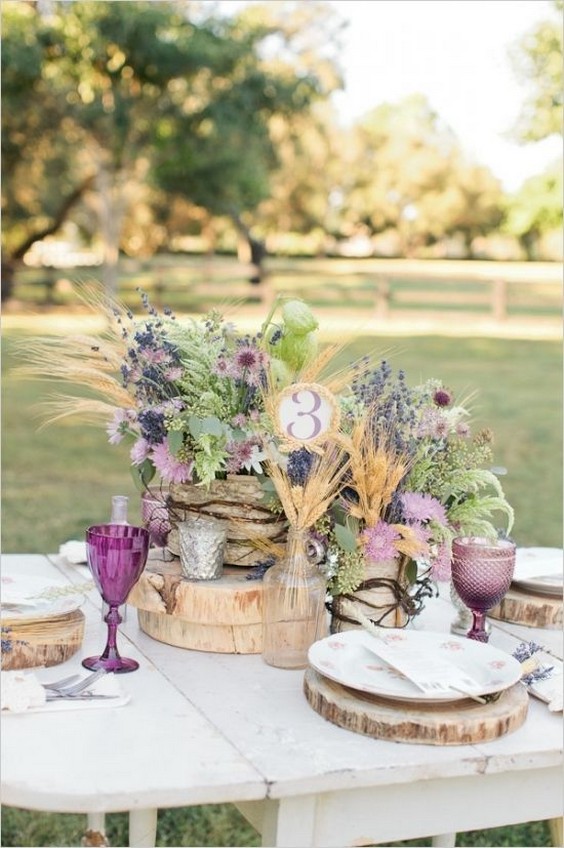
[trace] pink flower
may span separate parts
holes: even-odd
[[[134,414],[132,410],[117,409],[114,414],[112,421],[107,424],[106,431],[109,436],[109,444],[116,444],[120,443],[127,432],[129,426],[134,419]]]
[[[176,459],[170,452],[166,441],[154,446],[150,457],[160,475],[165,481],[175,483],[182,483],[190,481],[192,476],[193,463],[184,463]]]
[[[130,450],[130,456],[133,465],[141,465],[148,456],[150,451],[150,444],[143,438],[139,438]]]
[[[434,520],[442,524],[447,524],[447,519],[446,512],[444,506],[435,498],[426,494],[407,492],[401,495],[401,500],[404,516],[407,522],[426,522]]]
[[[436,581],[448,581],[451,577],[451,552],[449,547],[446,543],[442,543],[439,547],[436,555],[431,564],[431,578]]]
[[[381,520],[379,520],[375,527],[366,529],[361,536],[365,546],[365,552],[368,559],[374,562],[384,560],[396,558],[398,555],[398,551],[393,543],[400,539],[400,535],[392,526]]]

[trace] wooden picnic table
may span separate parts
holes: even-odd
[[[263,845],[296,848],[373,844],[429,836],[435,846],[454,846],[456,832],[559,817],[562,811],[562,717],[531,697],[527,719],[519,729],[486,743],[448,746],[391,742],[351,732],[326,721],[308,705],[303,692],[304,671],[286,671],[267,666],[259,655],[214,654],[172,647],[154,640],[140,630],[131,607],[117,639],[122,653],[140,661],[140,671],[118,678],[132,699],[123,707],[3,716],[1,771],[3,804],[35,810],[88,813],[90,825],[101,825],[104,812],[129,811],[131,846],[155,846],[157,809],[232,802],[261,833]],[[35,672],[45,682],[82,670],[80,659],[102,650],[106,634],[97,593],[93,590],[85,603],[86,629],[82,649],[64,664]],[[491,645],[512,652],[519,642],[534,640],[562,659],[562,632],[492,621]],[[26,574],[84,582],[85,568],[70,565],[59,556],[4,555],[3,566]],[[430,600],[414,627],[448,631],[455,612],[446,596]]]

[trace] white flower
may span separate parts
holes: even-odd
[[[251,450],[250,457],[243,463],[242,467],[249,472],[252,471],[259,475],[263,473],[262,467],[260,463],[266,459],[267,457],[266,453],[262,451],[255,445],[253,445]]]

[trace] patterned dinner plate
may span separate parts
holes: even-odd
[[[8,619],[22,621],[53,618],[77,610],[85,601],[84,587],[78,587],[62,580],[56,580],[17,574],[3,571],[0,581],[0,613],[2,621]]]
[[[531,548],[517,548],[515,568],[512,582],[517,588],[562,597],[563,591],[564,563],[564,550],[555,548],[529,547]]]
[[[414,702],[439,703],[458,701],[467,698],[467,694],[451,690],[443,692],[423,692],[403,674],[376,656],[365,646],[377,643],[377,639],[364,630],[351,630],[330,636],[313,644],[308,653],[309,664],[322,675],[350,688],[389,699]],[[487,644],[442,632],[414,631],[395,629],[382,629],[386,640],[391,639],[396,647],[401,646],[408,654],[427,655],[429,659],[442,664],[446,661],[455,665],[478,683],[478,687],[472,694],[485,695],[499,692],[510,687],[520,680],[522,672],[519,662],[510,655]]]

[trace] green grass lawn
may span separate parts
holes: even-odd
[[[354,358],[371,350],[386,356],[395,368],[405,368],[409,385],[431,376],[441,377],[458,397],[477,392],[473,405],[474,427],[489,426],[495,433],[495,462],[509,471],[502,482],[517,515],[513,535],[518,545],[562,546],[562,354],[559,342],[469,338],[462,339],[424,336],[395,338],[358,337],[344,356]],[[54,552],[66,539],[82,538],[86,525],[108,518],[112,493],[130,494],[133,520],[138,516],[138,499],[129,473],[127,449],[108,445],[104,431],[74,426],[55,426],[39,430],[33,406],[53,390],[53,385],[17,379],[11,372],[16,362],[12,344],[26,335],[3,332],[2,431],[2,548],[3,552]],[[258,836],[230,805],[163,811],[159,814],[158,846],[258,846]],[[4,808],[2,846],[78,845],[85,817],[30,812]],[[543,822],[458,835],[458,846],[550,846],[548,825]],[[126,815],[108,815],[109,835],[113,845],[126,845]],[[429,845],[430,840],[418,840],[400,844]]]

